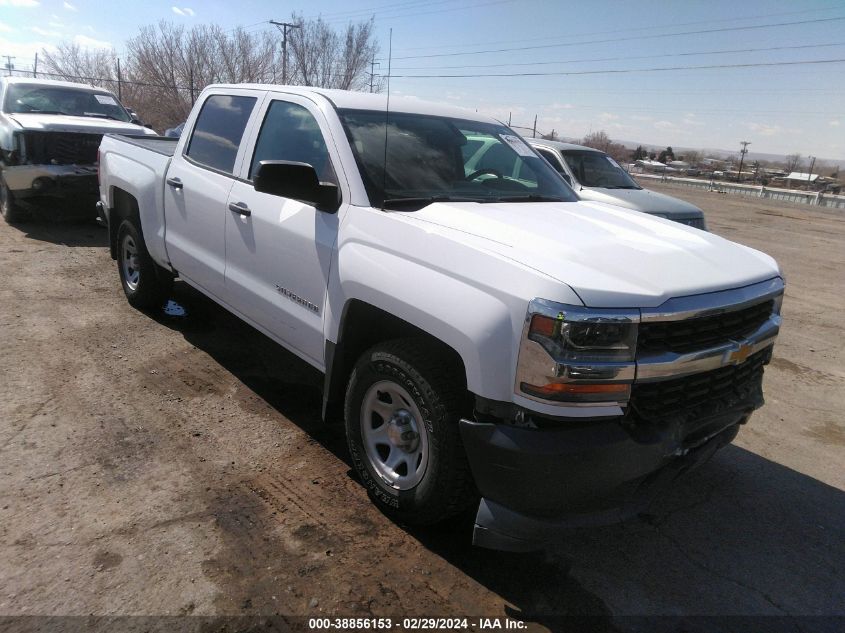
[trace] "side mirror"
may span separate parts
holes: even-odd
[[[143,125],[143,124],[142,120],[135,116],[134,115],[131,119],[131,123],[137,125]]]
[[[272,195],[299,200],[313,205],[319,209],[331,213],[336,212],[340,205],[339,191],[337,185],[330,183],[320,183],[314,167],[306,163],[287,161],[261,161],[253,183],[256,191]]]

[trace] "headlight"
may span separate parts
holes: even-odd
[[[559,304],[539,299],[531,302],[524,327],[517,373],[517,392],[532,399],[544,401],[593,403],[626,401],[630,395],[630,386],[634,376],[639,311],[593,309]]]

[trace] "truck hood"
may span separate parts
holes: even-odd
[[[601,203],[580,201],[555,203],[436,203],[406,215],[409,220],[428,224],[431,231],[442,232],[457,241],[474,242],[473,247],[483,248],[532,268],[570,286],[588,307],[654,307],[671,298],[741,287],[781,275],[777,263],[768,255],[709,233],[666,220]]]
[[[682,200],[650,190],[591,188],[584,188],[577,192],[580,198],[591,201],[603,202],[646,213],[661,214],[673,219],[696,217],[702,217],[702,212],[698,207]]]
[[[17,113],[7,115],[24,130],[31,131],[45,131],[102,134],[112,133],[121,134],[155,134],[151,130],[135,124],[107,119],[93,117],[58,115],[31,113]]]

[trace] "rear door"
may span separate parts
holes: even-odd
[[[224,287],[225,249],[225,223],[227,215],[227,200],[243,155],[242,140],[259,101],[267,93],[247,90],[226,89],[224,93],[209,93],[204,100],[188,137],[174,156],[167,174],[164,196],[167,251],[173,266],[183,278],[215,297],[222,298]]]
[[[261,160],[281,160],[307,163],[316,168],[320,181],[338,184],[345,201],[349,195],[344,178],[338,178],[341,161],[323,113],[308,98],[280,93],[271,93],[263,107],[250,146],[255,148],[251,155],[244,157],[240,178],[231,189],[226,222],[226,294],[232,304],[254,323],[278,340],[320,368],[324,364],[323,313],[333,250],[344,206],[336,213],[323,212],[308,203],[255,191],[252,182]]]

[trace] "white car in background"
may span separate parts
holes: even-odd
[[[579,145],[543,139],[525,139],[529,144],[554,167],[575,190],[581,199],[608,203],[672,220],[693,227],[706,230],[706,222],[701,209],[683,200],[642,188],[613,158],[597,149]]]

